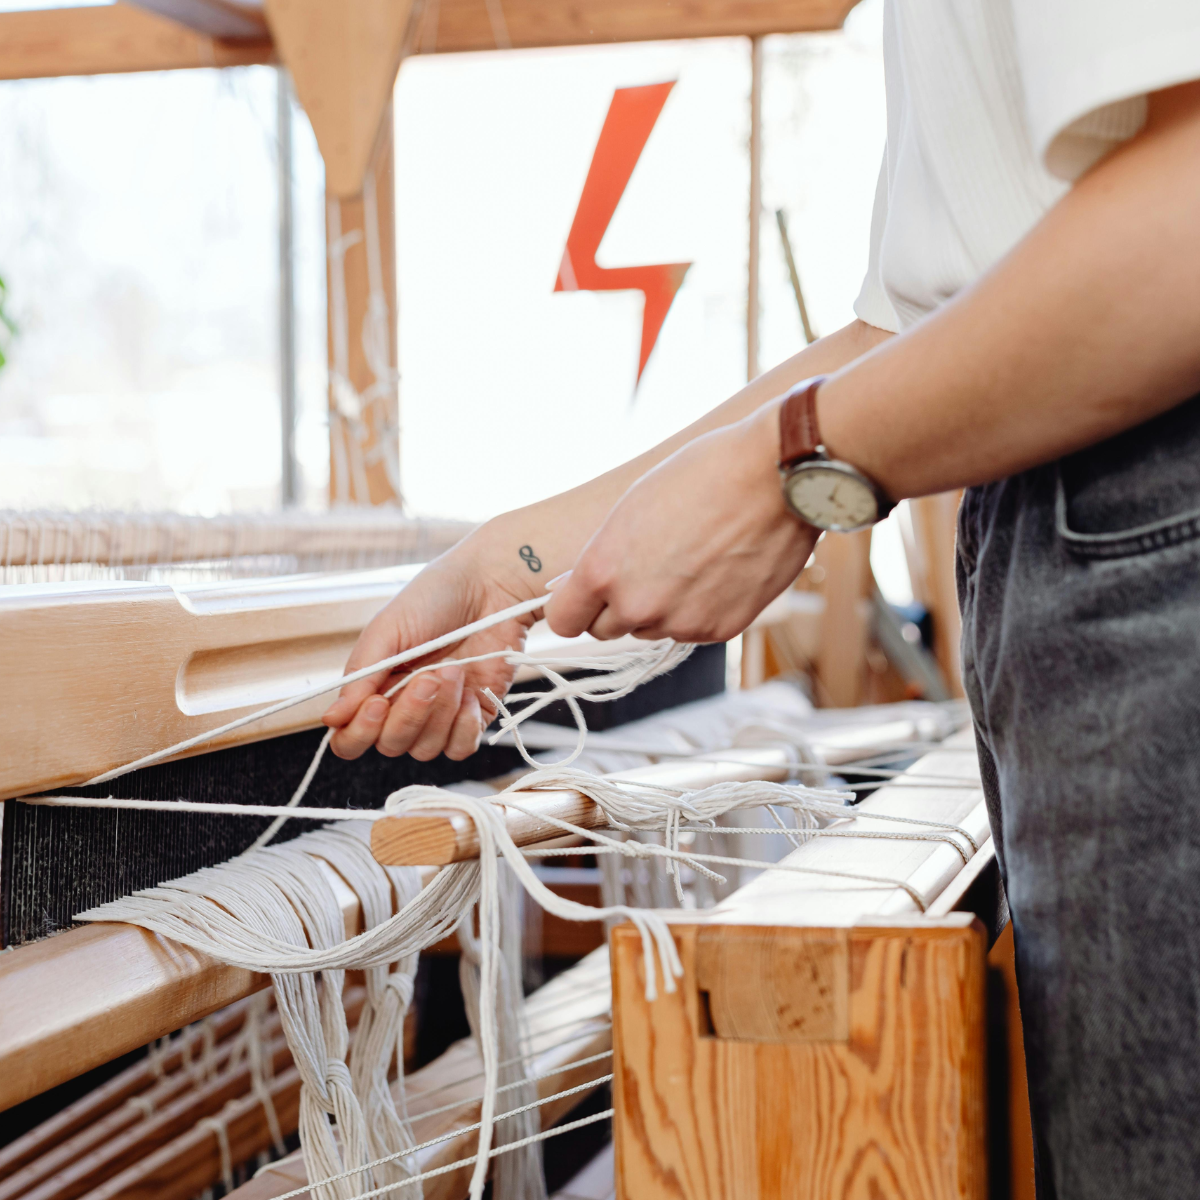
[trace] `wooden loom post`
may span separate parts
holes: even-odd
[[[323,0],[266,0],[266,14],[276,45],[293,78],[297,97],[310,119],[326,170],[327,295],[330,378],[331,500],[335,503],[378,504],[399,503],[395,224],[392,92],[404,51],[413,8],[413,0],[358,0],[351,6],[330,5]]]
[[[345,198],[327,192],[326,205],[329,385],[330,459],[330,501],[334,504],[398,504],[401,500],[398,475],[399,396],[396,369],[398,350],[393,108],[390,99],[385,108],[371,166],[375,191],[377,231],[367,231],[367,203],[363,192]],[[389,375],[378,380],[364,349],[364,325],[369,320],[372,297],[367,238],[377,236],[383,297],[386,304],[386,344]],[[347,379],[358,396],[372,391],[372,400],[360,410],[341,384],[339,356],[344,353]],[[334,242],[340,230],[341,250]],[[337,344],[344,337],[344,350]]]
[[[957,599],[955,566],[957,514],[962,495],[961,489],[908,501],[913,537],[904,541],[915,596],[933,616],[934,653],[951,693],[962,696],[960,645],[961,624]]]
[[[823,571],[821,586],[825,601],[816,662],[817,703],[829,707],[849,707],[859,703],[863,685],[870,634],[870,622],[865,603],[873,581],[870,564],[871,530],[853,534],[826,534],[818,544],[815,554],[816,563]]]

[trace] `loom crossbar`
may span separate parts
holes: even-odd
[[[371,848],[377,860],[384,865],[440,865],[477,858],[479,854],[479,837],[472,822],[460,814],[424,814],[383,818],[372,826]],[[786,748],[769,748],[721,751],[677,762],[663,763],[612,774],[612,780],[649,783],[695,791],[718,783],[785,779],[794,759]],[[517,846],[529,845],[557,837],[564,831],[552,821],[563,821],[591,830],[608,824],[603,811],[595,802],[575,791],[516,792],[511,797],[525,812],[510,807],[506,812],[506,827]]]

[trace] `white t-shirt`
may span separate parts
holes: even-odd
[[[897,333],[954,295],[1008,251],[1080,175],[1121,142],[1137,134],[1145,120],[1147,93],[1200,77],[1200,0],[885,0],[884,53],[888,115],[887,144],[873,214],[869,268],[854,311],[865,322]]]

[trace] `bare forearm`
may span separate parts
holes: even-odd
[[[529,546],[536,554],[542,569],[534,574],[539,583],[571,567],[582,548],[620,498],[644,474],[699,435],[739,421],[795,383],[812,375],[836,371],[889,338],[890,333],[856,321],[825,337],[760,376],[703,417],[636,458],[576,488],[533,505],[506,514],[489,523],[476,536],[487,541],[489,552],[499,549],[507,558],[506,568],[518,581],[529,574],[528,558],[520,558],[520,547]],[[534,584],[536,578],[528,577],[523,582]]]
[[[1200,85],[1189,85],[1153,96],[1146,130],[1087,175],[1002,262],[970,290],[907,332],[834,376],[819,393],[819,420],[828,448],[870,474],[897,498],[990,481],[1056,458],[1131,428],[1200,391],[1200,225]]]

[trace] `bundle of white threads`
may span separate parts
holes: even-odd
[[[501,1063],[497,1085],[505,1091],[505,1112],[531,1105],[536,1099],[536,1088],[526,1080],[528,1040],[523,1023],[521,886],[504,864],[500,864],[498,884],[500,934],[497,949],[496,1044]],[[545,1200],[546,1192],[540,1143],[532,1143],[497,1160],[493,1187],[497,1196],[525,1200]],[[470,1028],[478,1044],[482,1045],[483,1035],[481,1019],[482,947],[472,928],[472,915],[469,911],[458,928],[458,938],[462,953],[460,959],[460,981]],[[537,1112],[531,1109],[502,1122],[496,1145],[504,1145],[526,1139],[537,1132],[539,1125]]]
[[[373,966],[365,971],[366,1001],[352,1047],[349,1062],[353,1088],[365,1115],[371,1158],[379,1158],[416,1144],[405,1110],[403,1084],[403,1026],[414,992],[418,955],[411,954],[391,965]],[[318,855],[334,868],[359,898],[365,929],[380,926],[415,898],[421,889],[420,873],[414,868],[382,868],[375,860],[359,826],[324,829],[305,838],[305,853]],[[380,1182],[397,1182],[417,1174],[415,1160],[400,1158],[377,1170]],[[398,1104],[388,1082],[392,1062],[396,1063]]]

